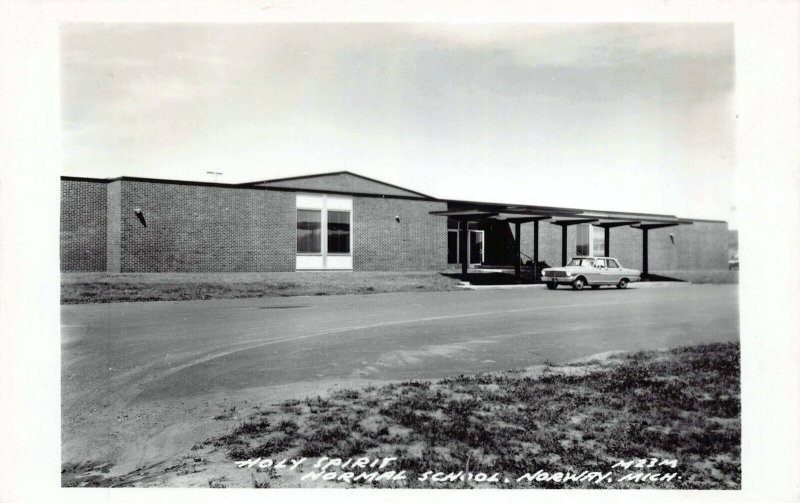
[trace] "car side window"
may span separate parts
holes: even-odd
[[[606,264],[604,259],[597,259],[595,262],[595,267],[600,268],[605,268]]]
[[[612,259],[608,259],[607,262],[607,266],[610,268],[619,268],[619,267],[618,263],[614,260]]]

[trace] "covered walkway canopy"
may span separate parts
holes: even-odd
[[[567,231],[569,226],[588,223],[604,229],[605,245],[604,254],[610,256],[610,230],[615,227],[628,226],[641,230],[643,242],[642,275],[648,275],[648,230],[653,229],[681,225],[692,224],[690,220],[681,219],[673,215],[598,211],[590,210],[536,206],[508,205],[488,203],[474,203],[459,201],[450,201],[449,205],[453,209],[429,212],[433,215],[442,216],[459,222],[459,259],[462,275],[466,279],[469,261],[467,251],[468,223],[488,220],[503,221],[515,224],[515,275],[518,280],[521,275],[521,263],[520,228],[523,223],[533,222],[534,238],[533,260],[534,264],[534,281],[539,282],[539,222],[547,220],[552,224],[561,227],[561,236],[562,266],[567,264]]]

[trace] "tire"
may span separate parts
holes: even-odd
[[[596,290],[600,288],[600,285],[590,285],[593,290]]]
[[[546,285],[549,290],[554,290],[558,287],[558,283],[553,281],[554,282],[547,282]]]
[[[620,289],[625,289],[627,286],[629,282],[629,280],[625,278],[624,278],[620,280],[621,281],[617,284],[617,288]]]
[[[572,288],[576,290],[582,290],[586,283],[585,284],[585,280],[583,277],[579,277],[574,280],[572,284]]]

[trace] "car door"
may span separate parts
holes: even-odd
[[[604,274],[605,268],[605,259],[595,259],[591,272],[588,279],[591,284],[597,284],[607,282]]]
[[[622,270],[618,263],[613,259],[606,259],[606,282],[617,284],[621,278],[622,274]]]

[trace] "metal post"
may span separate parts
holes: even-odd
[[[643,233],[643,258],[642,262],[643,264],[643,268],[642,272],[643,276],[647,276],[648,274],[648,229],[642,229]]]
[[[468,224],[467,220],[460,220],[459,244],[459,248],[461,264],[461,268],[462,280],[467,281],[468,259]]]
[[[534,266],[533,270],[534,274],[534,282],[537,283],[539,282],[539,276],[538,265],[539,259],[538,255],[539,249],[538,245],[539,235],[539,221],[535,219],[534,224],[534,245],[533,256]]]
[[[515,276],[516,280],[520,280],[521,274],[521,234],[520,236],[521,225],[519,222],[515,222],[515,245],[516,249],[515,258]]]
[[[610,229],[608,226],[604,227],[604,254],[606,257],[610,256]]]
[[[566,266],[567,262],[567,226],[562,224],[562,266]]]

